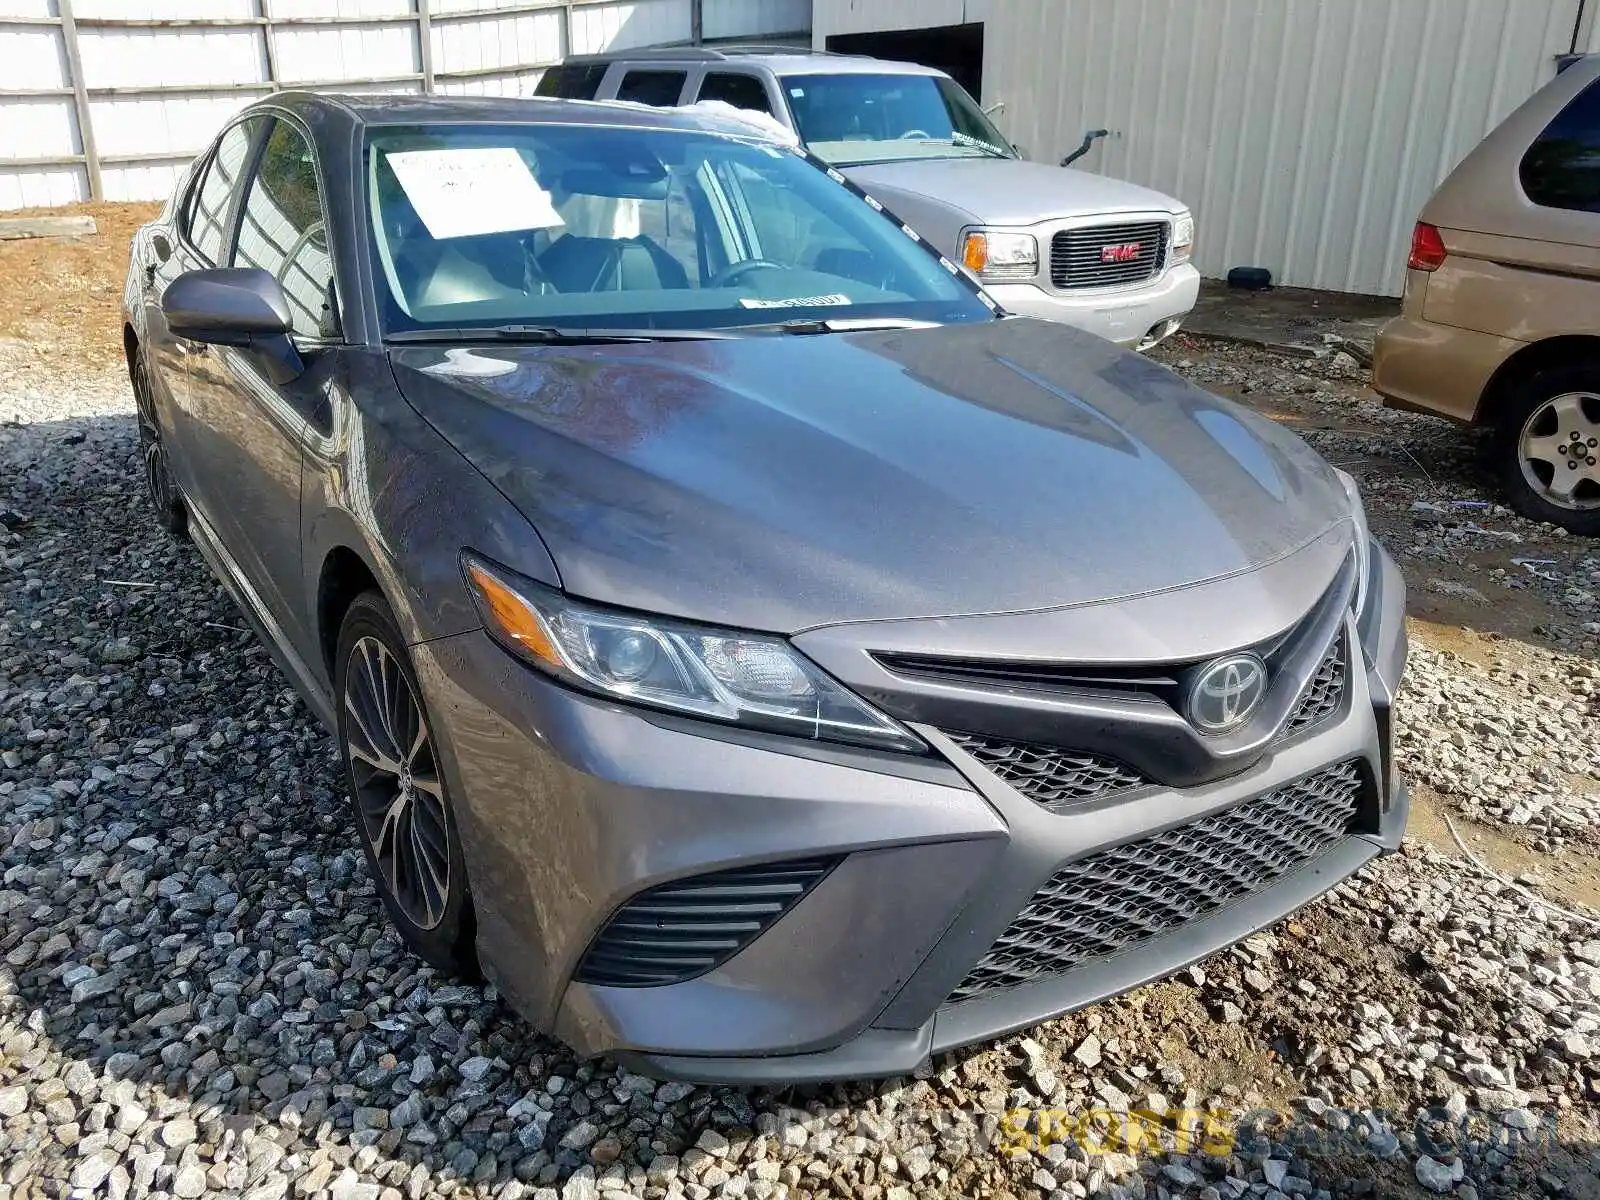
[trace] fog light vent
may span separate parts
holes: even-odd
[[[583,956],[574,978],[579,982],[602,986],[625,987],[660,986],[683,982],[710,971],[745,948],[813,889],[842,858],[835,856],[754,865],[680,879],[643,891],[623,904],[602,929]]]

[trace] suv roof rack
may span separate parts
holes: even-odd
[[[724,43],[716,46],[658,46],[571,56],[563,61],[570,63],[595,63],[619,61],[724,61],[747,56],[790,56],[859,57],[797,44],[769,43]]]

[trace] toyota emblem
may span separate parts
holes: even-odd
[[[1229,733],[1243,725],[1255,712],[1267,693],[1267,671],[1263,661],[1254,654],[1240,654],[1216,660],[1208,664],[1197,673],[1189,690],[1187,701],[1187,716],[1191,723],[1202,732],[1210,734]]]

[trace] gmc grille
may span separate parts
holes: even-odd
[[[1058,232],[1052,240],[1050,266],[1052,285],[1059,290],[1088,289],[1141,284],[1159,276],[1165,264],[1170,228],[1168,221],[1098,226]]]

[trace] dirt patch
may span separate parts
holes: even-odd
[[[1445,800],[1425,784],[1412,783],[1412,809],[1407,829],[1408,836],[1426,843],[1453,857],[1461,854],[1444,819],[1446,811],[1469,851],[1487,866],[1508,879],[1524,879],[1531,890],[1562,907],[1578,907],[1580,911],[1600,912],[1600,863],[1593,854],[1577,853],[1554,855],[1537,852],[1503,830],[1473,821],[1455,812]],[[1583,776],[1584,781],[1592,787],[1594,782]]]
[[[96,219],[96,234],[66,238],[34,238],[0,242],[0,339],[20,344],[51,367],[62,369],[103,368],[117,364],[122,359],[120,302],[127,271],[131,237],[138,226],[152,219],[161,210],[158,204],[77,204],[66,208],[27,210],[9,215],[86,213]]]

